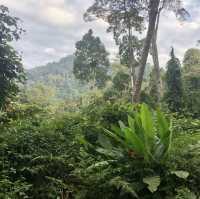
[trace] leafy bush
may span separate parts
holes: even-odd
[[[187,169],[185,170],[177,164],[172,164],[168,161],[169,149],[171,142],[171,129],[169,121],[159,111],[155,114],[151,113],[146,105],[143,104],[139,112],[136,111],[133,118],[129,117],[127,126],[120,122],[120,128],[112,127],[113,131],[106,130],[106,135],[112,138],[111,140],[103,135],[100,136],[97,145],[93,146],[86,143],[87,148],[94,148],[97,152],[86,169],[86,164],[81,174],[88,184],[88,186],[84,188],[85,195],[82,195],[82,198],[96,198],[98,194],[96,193],[102,194],[100,196],[106,199],[119,198],[144,198],[155,199],[160,198],[175,197],[179,188],[186,185],[189,187],[188,182],[190,178],[190,174]],[[173,154],[170,155],[174,158]]]

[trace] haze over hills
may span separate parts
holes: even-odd
[[[27,75],[27,85],[30,86],[34,86],[38,84],[43,84],[52,88],[55,88],[56,92],[56,97],[60,98],[71,99],[75,98],[85,91],[87,88],[87,86],[82,84],[76,79],[75,78],[73,72],[73,61],[74,57],[73,55],[69,55],[65,57],[56,62],[49,63],[43,66],[36,67],[32,69],[30,69],[26,71]]]
[[[51,62],[43,66],[36,67],[28,70],[26,71],[27,75],[27,82],[28,88],[30,88],[39,85],[37,84],[43,85],[55,90],[56,94],[56,98],[63,99],[75,99],[79,97],[87,91],[89,86],[79,82],[75,77],[73,73],[73,63],[74,57],[73,55],[69,55],[63,58],[62,58],[57,62]],[[149,63],[147,66],[145,70],[144,79],[148,80],[152,67]],[[112,76],[114,75],[111,71]]]
[[[61,59],[57,62],[52,62],[45,64],[47,65],[41,66],[40,66],[27,70],[27,75],[29,83],[34,83],[37,81],[44,81],[44,79],[48,78],[50,74],[51,75],[57,75],[61,74],[63,75],[67,73],[68,74],[72,74],[73,72],[73,59],[74,59],[73,55],[69,55]]]

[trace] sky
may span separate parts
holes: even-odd
[[[43,65],[49,62],[56,61],[63,57],[74,53],[76,41],[80,40],[85,33],[91,28],[94,30],[94,34],[100,37],[110,54],[111,59],[114,59],[117,55],[118,49],[114,41],[111,33],[107,33],[106,30],[108,26],[104,21],[100,20],[86,23],[83,19],[83,15],[86,10],[93,2],[93,0],[0,0],[0,4],[7,6],[10,10],[11,14],[18,17],[22,20],[22,25],[26,32],[19,41],[13,44],[16,49],[21,53],[23,59],[24,67],[27,69]],[[172,12],[163,12],[161,18],[158,37],[159,58],[162,67],[164,67],[169,57],[169,53],[172,46],[175,48],[175,52],[177,57],[182,60],[184,53],[188,48],[197,47],[197,42],[200,38],[200,0],[185,0],[184,6],[190,13],[190,19],[186,22],[182,23],[178,22],[175,16]]]

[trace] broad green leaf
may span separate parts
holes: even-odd
[[[110,179],[110,184],[114,186],[118,189],[119,189],[124,192],[126,193],[130,193],[134,198],[138,198],[138,196],[134,189],[134,188],[132,184],[127,182],[124,180],[119,176],[116,177],[111,180]]]
[[[120,143],[125,147],[127,147],[127,146],[124,141],[124,140],[114,133],[106,129],[104,129],[104,131],[108,136],[112,138],[116,141]]]
[[[145,131],[145,133],[149,136],[147,137],[154,138],[153,120],[152,115],[147,105],[146,104],[142,104],[141,109],[141,117],[142,125]]]
[[[135,133],[143,140],[144,143],[145,141],[145,133],[143,128],[142,125],[141,119],[139,114],[137,113],[135,113],[134,115],[135,123],[134,125],[135,129]]]
[[[128,116],[128,122],[129,126],[132,130],[136,130],[135,129],[134,123],[135,123],[133,118],[130,116]]]
[[[160,139],[160,143],[164,145],[163,152],[163,158],[165,158],[168,153],[169,149],[170,149],[171,143],[172,132],[170,126],[171,125],[169,121],[164,117],[163,113],[162,113],[158,110],[157,109],[157,114],[158,130],[158,135]]]
[[[157,111],[157,117],[158,127],[159,133],[159,137],[163,138],[164,136],[170,132],[169,126],[169,122],[165,119],[164,115],[158,110]]]
[[[133,132],[130,128],[126,128],[124,129],[125,137],[127,144],[128,145],[130,144],[135,151],[141,155],[143,156],[147,155],[145,153],[145,146],[143,141],[142,143],[142,141],[134,131]]]
[[[143,178],[143,182],[148,185],[149,192],[150,190],[152,193],[156,191],[157,191],[158,188],[160,184],[160,176],[151,176],[153,177],[149,177]]]
[[[116,134],[122,138],[124,137],[124,134],[120,128],[120,127],[113,125],[111,125],[111,130]]]
[[[181,170],[176,170],[178,171],[171,171],[171,174],[175,174],[176,176],[180,178],[187,179],[189,175],[189,172]]]
[[[169,151],[171,146],[171,132],[169,136],[168,134],[168,136],[161,139],[160,142],[164,145],[163,158],[165,158]]]

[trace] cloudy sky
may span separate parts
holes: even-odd
[[[85,23],[82,16],[88,6],[92,4],[93,0],[0,0],[0,4],[6,5],[10,10],[12,14],[22,19],[23,21],[23,26],[26,31],[21,40],[14,44],[17,50],[21,52],[25,68],[31,68],[37,66],[43,65],[48,62],[58,60],[62,57],[74,53],[74,45],[76,41],[80,40],[83,34],[87,32],[89,28],[93,29],[96,35],[99,35],[113,58],[117,53],[117,48],[114,43],[111,33],[106,33],[107,24],[102,21],[98,21],[89,23]],[[189,21],[181,24],[177,21],[173,13],[166,12],[162,14],[159,31],[158,40],[161,66],[164,66],[169,57],[170,46],[175,46],[176,54],[181,60],[186,49],[193,47],[196,47],[197,40],[200,40],[200,0],[185,0],[185,6],[191,14],[191,17]]]

